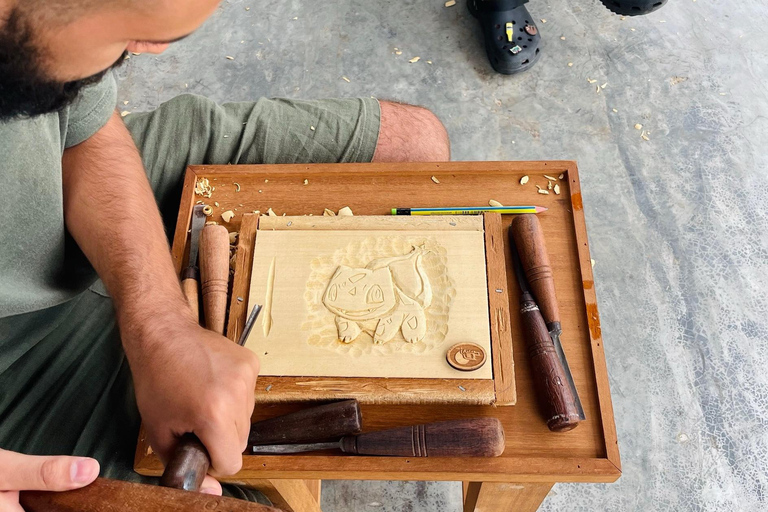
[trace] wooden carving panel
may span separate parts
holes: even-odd
[[[262,315],[245,345],[260,357],[262,376],[372,377],[434,379],[493,379],[493,366],[487,363],[475,371],[460,371],[446,363],[446,352],[452,345],[462,342],[477,343],[489,356],[491,350],[483,220],[479,217],[262,217],[256,238],[249,304],[264,304]]]

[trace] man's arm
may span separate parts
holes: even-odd
[[[174,270],[161,218],[138,152],[120,117],[115,113],[107,124],[89,139],[65,151],[63,157],[64,214],[67,227],[104,282],[114,301],[123,344],[134,379],[138,405],[153,446],[163,461],[167,461],[178,435],[194,431],[209,450],[215,472],[222,475],[234,474],[241,466],[254,404],[253,392],[259,367],[256,355],[219,335],[199,327],[190,312]]]

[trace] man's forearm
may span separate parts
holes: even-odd
[[[88,140],[65,151],[63,157],[63,184],[65,220],[67,227],[104,282],[114,301],[128,357],[130,340],[154,339],[158,336],[144,336],[145,330],[162,329],[163,321],[169,319],[193,322],[174,270],[161,218],[139,154],[129,133],[118,115],[114,114],[108,123]]]

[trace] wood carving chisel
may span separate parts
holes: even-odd
[[[346,435],[336,442],[301,444],[283,444],[254,446],[250,449],[252,454],[288,454],[322,450],[337,449],[349,454],[407,457],[496,457],[503,453],[505,446],[505,437],[502,423],[496,418],[485,417],[472,419],[452,420],[440,422],[396,428],[355,435]]]
[[[205,225],[204,205],[195,205],[193,209],[191,223],[189,253],[188,265],[181,274],[183,292],[189,304],[191,310],[195,318],[199,320],[199,290],[200,272],[197,264],[200,234]]]
[[[509,237],[515,273],[521,290],[520,307],[521,320],[535,388],[540,407],[549,429],[558,432],[563,432],[574,429],[582,419],[577,404],[577,398],[568,382],[565,369],[557,353],[554,342],[549,332],[536,302],[528,289],[528,283],[522,266],[511,227]]]
[[[211,224],[204,227],[200,238],[200,269],[203,309],[206,328],[223,335],[225,325],[229,279],[229,232],[224,226]]]
[[[560,339],[562,330],[552,271],[543,232],[538,218],[533,215],[521,215],[513,220],[511,227],[511,233],[514,238],[521,264],[534,298],[541,311],[542,316],[554,343],[557,354],[565,371],[568,384],[575,399],[580,419],[585,420],[585,414]]]
[[[362,416],[358,400],[352,399],[302,409],[285,415],[252,423],[248,444],[293,443],[320,441],[358,433],[362,430]],[[194,434],[186,434],[179,439],[174,452],[165,469],[160,481],[161,486],[193,491],[198,491],[210,466],[209,453]]]
[[[249,334],[253,327],[258,317],[262,310],[262,305],[256,304],[249,315],[247,319],[242,332],[237,342],[239,346],[244,346]]]

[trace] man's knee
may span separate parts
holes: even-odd
[[[377,162],[428,161],[448,161],[450,157],[450,145],[447,132],[441,121],[430,111],[424,108],[410,105],[381,101],[381,122],[378,140],[373,160]]]

